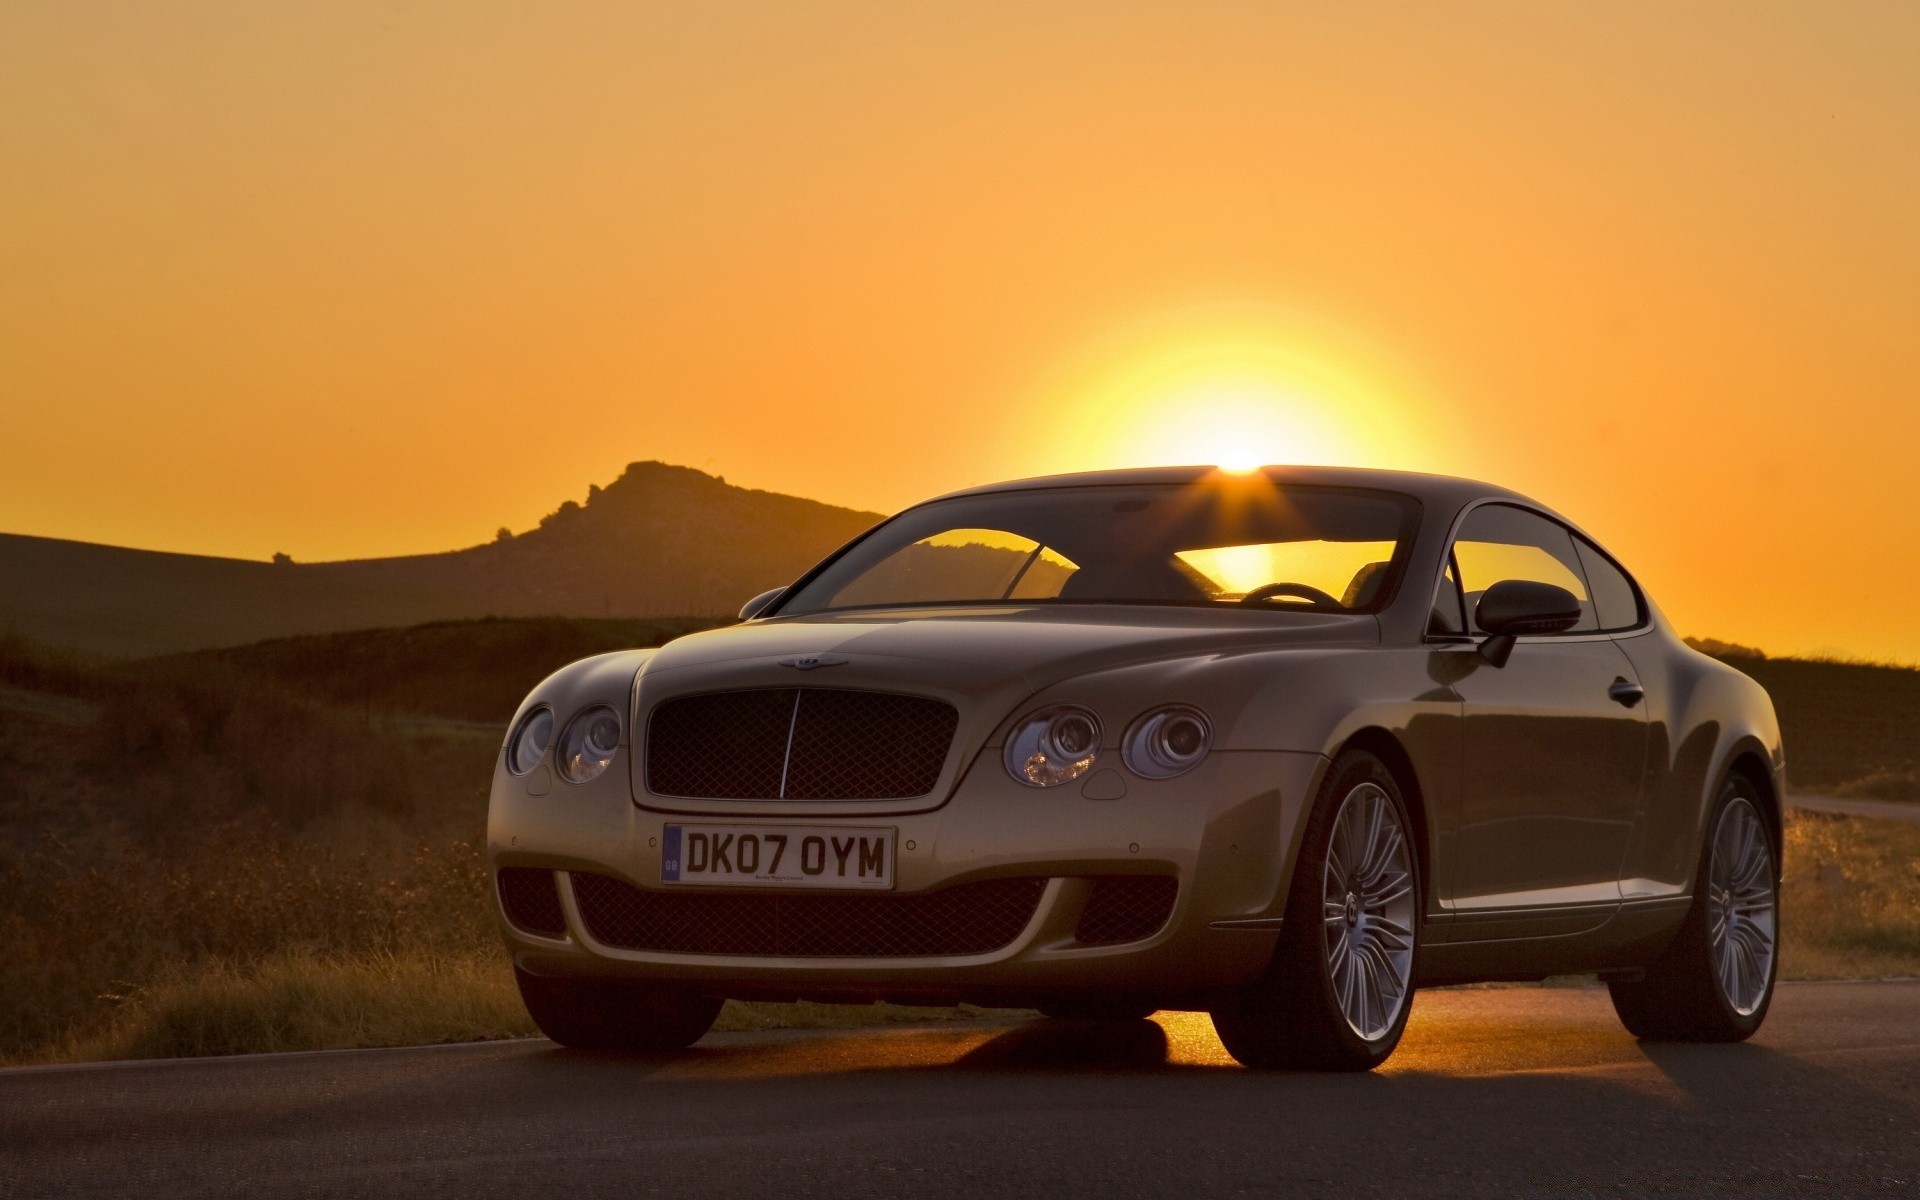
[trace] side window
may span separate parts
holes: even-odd
[[[1630,629],[1644,621],[1644,610],[1638,591],[1626,574],[1597,548],[1576,536],[1576,548],[1591,590],[1600,628],[1609,631]]]
[[[1049,548],[1042,546],[1032,552],[1024,568],[1006,594],[1007,598],[1015,600],[1052,599],[1058,597],[1065,582],[1077,569],[1076,564]]]
[[[943,601],[955,598],[984,601],[1043,598],[1057,595],[1064,580],[1073,572],[1073,564],[1023,536],[1005,531],[982,529],[954,529],[937,534],[900,549],[852,581],[835,596],[835,603],[846,606]]]
[[[1450,554],[1436,591],[1428,628],[1429,636],[1463,636],[1467,629],[1458,574],[1453,558]]]
[[[1453,551],[1472,629],[1479,631],[1474,615],[1480,596],[1495,583],[1507,580],[1524,580],[1551,584],[1569,591],[1582,603],[1583,619],[1568,632],[1581,633],[1597,631],[1600,626],[1572,535],[1563,527],[1536,514],[1507,505],[1493,504],[1474,510],[1461,527]]]

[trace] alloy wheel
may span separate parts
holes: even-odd
[[[1347,794],[1335,819],[1323,877],[1323,920],[1326,960],[1336,999],[1348,1026],[1363,1040],[1374,1041],[1393,1029],[1408,998],[1412,969],[1415,915],[1409,840],[1398,807],[1378,783],[1360,783]]]
[[[1777,936],[1777,902],[1773,855],[1768,833],[1753,806],[1742,797],[1725,807],[1715,833],[1708,885],[1708,935],[1712,961],[1723,997],[1738,1015],[1750,1016],[1764,1001],[1770,986]]]

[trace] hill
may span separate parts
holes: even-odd
[[[584,504],[568,500],[531,530],[474,547],[444,553],[323,563],[272,563],[127,549],[65,540],[0,534],[0,628],[50,645],[116,656],[147,655],[246,644],[272,638],[493,616],[648,617],[731,615],[749,596],[786,582],[880,518],[866,513],[770,492],[741,488],[699,471],[657,462],[633,463],[607,488],[591,487]]]
[[[1898,666],[1813,659],[1770,658],[1755,650],[1718,643],[1694,643],[1760,682],[1772,696],[1781,725],[1790,784],[1795,790],[1889,800],[1920,801],[1920,670]]]

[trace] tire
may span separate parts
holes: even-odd
[[[1639,981],[1609,983],[1614,1008],[1628,1031],[1645,1041],[1738,1042],[1750,1037],[1766,1018],[1778,972],[1780,855],[1757,787],[1742,775],[1732,774],[1721,785],[1701,854],[1693,903],[1676,937]]]
[[[1420,856],[1400,783],[1383,761],[1368,752],[1350,750],[1330,767],[1304,834],[1273,962],[1266,976],[1212,1012],[1213,1024],[1229,1054],[1248,1067],[1363,1072],[1382,1064],[1398,1044],[1410,1013],[1422,903]],[[1356,847],[1365,851],[1351,864]]]
[[[515,967],[515,975],[524,1004],[541,1032],[555,1042],[570,1049],[627,1053],[670,1053],[690,1046],[710,1029],[722,1006],[722,999],[622,980],[585,980],[531,975]]]
[[[1158,1011],[1157,1007],[1149,1003],[1124,997],[1105,997],[1096,996],[1062,998],[1038,1005],[1038,1010],[1042,1015],[1055,1020],[1127,1022],[1146,1019]]]

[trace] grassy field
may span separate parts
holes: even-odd
[[[587,653],[670,638],[702,622],[474,621],[309,638],[133,662],[90,662],[0,638],[0,938],[9,948],[9,971],[0,976],[0,1062],[405,1044],[530,1034],[494,931],[482,850],[486,783],[504,722],[522,693],[554,667]],[[1920,975],[1920,827],[1801,814],[1788,827],[1784,973],[1791,978]],[[1843,664],[1737,659],[1775,690],[1798,782],[1899,797],[1876,782],[1912,773],[1920,672]],[[721,1027],[851,1025],[968,1015],[966,1011],[815,1005],[729,1005]]]
[[[1789,813],[1784,858],[1782,976],[1792,979],[1920,977],[1920,825],[1808,813]]]

